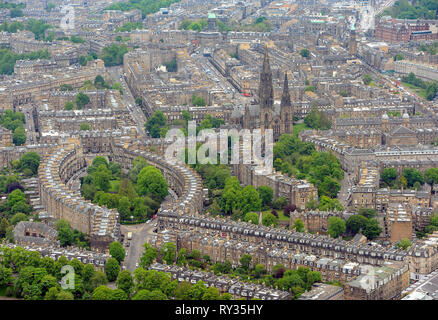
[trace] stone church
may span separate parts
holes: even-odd
[[[231,117],[231,122],[240,126],[246,129],[261,129],[263,133],[267,129],[272,129],[273,133],[274,141],[278,141],[279,137],[285,133],[292,134],[293,124],[293,113],[289,91],[287,73],[285,73],[281,102],[274,101],[274,93],[272,79],[272,74],[270,66],[267,47],[265,47],[264,59],[260,78],[258,104],[245,106],[244,110],[234,110]]]

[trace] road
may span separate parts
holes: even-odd
[[[132,271],[136,269],[143,251],[144,251],[143,246],[146,242],[149,242],[156,234],[152,231],[156,226],[156,220],[154,220],[149,223],[145,223],[136,225],[121,225],[121,232],[125,235],[124,246],[129,241],[131,246],[125,248],[127,249],[127,253],[123,264],[127,270]],[[169,195],[165,199],[164,204],[177,198],[177,196],[173,190],[169,189]],[[132,232],[132,240],[127,240],[126,237],[127,232]]]
[[[138,263],[143,252],[143,245],[150,240],[151,240],[154,235],[153,230],[155,227],[155,222],[145,223],[137,225],[122,225],[121,228],[122,233],[126,235],[127,232],[132,232],[132,240],[127,240],[125,235],[125,241],[124,245],[129,241],[131,246],[125,247],[127,251],[126,257],[123,264],[128,271],[133,271],[137,268],[136,264]]]
[[[131,113],[132,118],[136,124],[138,131],[142,136],[147,137],[144,128],[144,123],[146,122],[146,118],[144,114],[138,106],[136,105],[135,100],[124,78],[123,73],[123,69],[119,65],[114,67],[110,67],[106,69],[114,82],[119,82],[123,88],[123,92],[122,99],[126,104]]]
[[[350,200],[350,195],[351,195],[349,190],[354,186],[353,178],[349,173],[345,172],[344,178],[341,183],[341,188],[338,194],[338,198],[343,207],[346,208],[348,205],[351,199]]]

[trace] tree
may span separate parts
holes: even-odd
[[[328,219],[328,233],[331,237],[336,238],[343,234],[344,233],[346,229],[346,225],[344,221],[340,218],[335,216],[333,216]]]
[[[220,293],[218,289],[214,287],[209,287],[204,294],[201,299],[204,300],[220,300]]]
[[[116,285],[117,283],[117,288],[123,290],[126,294],[129,298],[130,297],[134,289],[134,284],[132,276],[129,270],[122,270],[119,274],[117,278]]]
[[[375,217],[377,214],[376,210],[374,209],[365,208],[361,208],[358,210],[358,214],[361,215],[365,216],[368,219]]]
[[[377,220],[373,218],[371,219],[369,219],[362,233],[365,236],[370,240],[374,239],[379,236],[382,230],[381,229]]]
[[[119,82],[115,82],[111,87],[111,89],[116,90],[118,90],[120,93],[120,95],[123,95],[124,91],[123,92],[123,87]]]
[[[56,297],[56,300],[74,300],[74,297],[72,293],[68,291],[62,290],[61,290]]]
[[[191,287],[188,291],[187,294],[191,301],[192,300],[200,300],[202,297],[207,291],[207,289],[204,281],[199,281]]]
[[[258,225],[259,219],[259,215],[257,213],[253,212],[247,212],[244,217],[244,221],[249,222],[251,221],[254,225]]]
[[[206,104],[205,100],[200,96],[197,96],[194,94],[193,93],[191,101],[193,106],[205,106]]]
[[[118,262],[115,258],[109,258],[105,265],[105,272],[109,281],[111,282],[117,279],[117,277],[120,271],[120,266]]]
[[[125,250],[120,242],[115,241],[111,243],[109,249],[110,255],[114,258],[120,263],[124,260],[126,252],[125,251]]]
[[[300,55],[305,58],[308,58],[310,55],[310,51],[307,49],[303,49],[300,51]]]
[[[69,246],[73,243],[74,239],[74,237],[72,229],[69,227],[64,227],[58,230],[58,240],[60,241],[60,245],[63,247]]]
[[[252,211],[260,211],[261,209],[261,204],[262,202],[260,198],[259,194],[256,189],[252,186],[248,185],[243,188],[242,193],[242,197],[241,201],[240,208],[243,213],[246,213]]]
[[[83,131],[87,131],[91,130],[91,128],[90,124],[89,124],[85,122],[86,123],[81,123],[80,126],[80,130]]]
[[[243,254],[245,255],[242,255],[239,261],[241,265],[244,269],[248,271],[249,270],[252,258],[252,256],[248,254]]]
[[[26,141],[26,136],[25,129],[22,127],[17,127],[13,132],[13,143],[17,146],[23,145]]]
[[[105,84],[105,80],[104,79],[101,75],[97,75],[95,78],[94,83],[95,87],[98,88],[103,88]]]
[[[175,290],[175,299],[178,300],[187,300],[189,299],[189,295],[188,294],[192,286],[189,282],[185,281],[179,283],[178,284]]]
[[[185,266],[187,263],[186,256],[187,258],[187,252],[186,248],[181,248],[178,253],[177,261],[177,265],[180,266]]]
[[[368,218],[362,215],[358,214],[359,215],[353,215],[349,217],[346,223],[346,226],[350,232],[351,231],[354,234],[364,230],[368,221]]]
[[[164,244],[161,250],[161,254],[164,261],[169,265],[171,265],[175,260],[176,248],[175,244],[171,242],[168,242]]]
[[[112,292],[111,300],[128,300],[129,297],[128,296],[126,292],[121,289],[114,289]]]
[[[424,177],[426,182],[432,186],[438,183],[438,168],[430,168],[426,170],[425,173]]]
[[[261,186],[256,190],[258,191],[262,202],[262,206],[267,206],[271,204],[273,197],[273,191],[271,187],[267,186]]]
[[[57,300],[57,297],[59,293],[58,289],[55,287],[53,287],[49,289],[46,294],[44,300]]]
[[[414,187],[412,186],[416,183],[414,182],[419,182],[421,185],[424,184],[424,179],[422,174],[419,170],[411,168],[407,168],[405,169],[404,169],[402,174],[406,179],[408,188],[409,187]]]
[[[114,66],[123,64],[123,57],[128,51],[128,47],[124,44],[118,45],[114,43],[109,46],[102,49],[102,54],[100,58],[103,60],[106,67]]]
[[[150,300],[150,291],[145,289],[142,289],[137,292],[132,299],[133,300]]]
[[[404,60],[404,55],[399,53],[397,54],[393,57],[394,62],[395,61]]]
[[[7,219],[3,217],[0,221],[0,239],[5,237],[6,235],[7,230],[10,225]]]
[[[400,183],[402,187],[402,188],[406,188],[408,185],[408,184],[407,180],[405,176],[401,176],[400,179]]]
[[[141,170],[139,174],[137,183],[139,194],[142,195],[150,194],[160,199],[164,199],[168,194],[168,185],[162,174],[160,170],[152,166],[147,166]]]
[[[261,264],[257,264],[254,268],[254,274],[255,278],[258,278],[256,279],[263,277],[263,276],[265,273],[266,272],[263,265]]]
[[[69,101],[68,101],[65,103],[64,110],[74,110],[74,106],[73,102]]]
[[[362,80],[365,85],[369,85],[371,83],[372,79],[370,75],[369,74],[365,74],[362,78]]]
[[[217,200],[215,198],[212,203],[208,208],[208,212],[209,212],[211,216],[216,216],[220,214],[221,213],[221,209],[219,205]]]
[[[230,177],[225,180],[225,185],[220,202],[220,206],[225,213],[230,214],[235,209],[239,209],[241,204],[242,194],[242,190],[239,182],[236,177]]]
[[[323,181],[320,185],[318,189],[319,194],[322,196],[326,196],[334,198],[336,197],[341,188],[341,184],[336,180],[330,176],[326,176]]]
[[[22,10],[18,8],[12,8],[14,9],[10,9],[10,17],[13,18],[19,17],[23,17],[24,14]]]
[[[137,105],[141,107],[143,105],[143,101],[141,97],[137,97],[135,100],[135,102]]]
[[[92,300],[112,300],[112,290],[106,286],[105,285],[101,285],[95,289],[94,290],[92,294]]]
[[[394,183],[397,178],[397,171],[393,168],[385,168],[382,172],[381,177],[382,181],[386,183],[389,186],[393,186]]]
[[[19,212],[19,213],[14,214],[10,220],[12,225],[16,225],[18,222],[22,221],[26,221],[28,220],[27,216],[23,213]]]
[[[283,208],[287,203],[287,199],[284,197],[277,197],[273,202],[273,208],[279,210]]]
[[[112,174],[110,170],[104,165],[102,164],[98,166],[96,171],[92,174],[92,179],[94,183],[98,190],[107,191],[109,190],[110,186],[110,181],[112,177]]]
[[[333,211],[331,210],[341,211],[344,209],[342,205],[337,198],[333,199],[332,199],[326,196],[321,196],[320,201],[320,203],[318,207],[320,211]]]
[[[165,126],[167,121],[166,117],[162,111],[158,110],[156,111],[155,111],[151,118],[149,118],[145,124],[145,128],[147,132],[148,131],[152,138],[159,138],[160,136],[159,132],[161,128]]]
[[[4,287],[10,285],[8,284],[12,283],[14,279],[12,275],[13,272],[11,268],[7,268],[2,266],[0,266],[0,287]]]
[[[118,193],[120,196],[124,196],[128,198],[131,201],[136,198],[138,197],[138,195],[136,191],[130,180],[126,178],[122,179],[119,185]]]
[[[402,239],[398,242],[396,246],[406,251],[412,244],[412,243],[409,239],[405,238]]]
[[[292,226],[291,225],[291,229],[293,229],[297,232],[305,232],[305,227],[304,223],[301,219],[297,218],[299,219],[295,219]]]
[[[92,291],[97,287],[106,285],[109,282],[105,273],[101,271],[95,271],[91,278],[90,279],[89,288],[90,290],[88,291]]]
[[[75,101],[78,109],[83,109],[84,107],[85,106],[90,103],[90,99],[88,95],[87,95],[82,92],[81,92],[76,95]]]
[[[129,200],[126,196],[121,196],[123,197],[120,197],[117,209],[119,213],[122,220],[126,220],[130,217],[131,213],[131,204]]]
[[[290,217],[290,214],[294,212],[296,209],[296,205],[293,204],[289,204],[285,206],[284,205],[283,212],[285,216]]]
[[[277,226],[278,222],[277,218],[272,214],[271,213],[267,213],[263,216],[262,220],[262,224],[265,226],[269,226],[274,225],[274,227]]]

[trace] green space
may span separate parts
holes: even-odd
[[[421,51],[426,52],[432,55],[436,55],[438,52],[438,42],[433,42],[433,43],[429,45],[423,44],[421,44],[419,48],[420,50]]]
[[[313,129],[309,127],[304,123],[298,123],[293,125],[293,136],[294,138],[298,138],[298,135],[300,131],[304,130],[308,130]]]
[[[26,133],[24,128],[25,118],[24,114],[20,112],[14,112],[11,110],[5,110],[3,114],[0,117],[0,122],[1,126],[11,131],[12,133],[13,143],[17,146],[23,145],[26,141]]]
[[[18,54],[13,52],[8,48],[0,49],[0,74],[9,74],[7,75],[13,74],[15,65],[17,60],[29,60],[46,59],[50,59],[50,54],[47,49],[45,50],[40,50],[32,52],[22,54]]]
[[[217,19],[217,27],[220,32],[236,31],[267,32],[271,31],[271,23],[267,19],[267,18],[262,16],[257,18],[253,23],[247,24],[242,24],[235,22],[227,24]],[[183,20],[179,27],[180,30],[193,30],[198,32],[203,31],[207,27],[208,23],[206,19],[194,20],[189,20],[185,19],[187,20]]]
[[[394,18],[403,19],[435,19],[436,12],[438,5],[438,0],[418,0],[410,2],[407,0],[397,0],[392,7],[386,9],[378,16],[386,16],[388,15]]]
[[[222,263],[219,262],[213,263],[208,255],[202,256],[200,251],[195,249],[188,253],[187,248],[182,248],[177,252],[175,244],[167,241],[159,251],[147,243],[144,246],[144,252],[140,259],[140,266],[146,268],[150,266],[156,258],[161,263],[172,265],[175,263],[179,266],[183,266],[188,267],[193,270],[200,270],[212,272],[216,275],[224,275],[230,278],[238,278],[242,281],[263,285],[290,292],[292,299],[297,299],[306,291],[310,290],[315,282],[321,282],[321,274],[316,271],[312,271],[308,268],[300,267],[296,269],[288,269],[281,264],[276,264],[273,268],[272,273],[265,270],[265,265],[256,262],[251,255],[247,254],[242,255],[237,266],[233,268],[229,259]],[[188,300],[197,299],[206,300],[208,296],[211,299],[221,299],[226,300],[231,299],[231,295],[225,292],[222,296],[215,290],[208,292],[203,281],[200,281],[192,286],[187,282],[180,282],[176,290],[175,298]],[[192,292],[195,287],[197,288],[196,293]]]
[[[438,83],[434,81],[428,82],[425,81],[419,78],[418,78],[411,72],[407,76],[402,78],[402,83],[406,83],[411,85],[411,88],[415,90],[417,93],[417,88],[418,90],[418,94],[422,96],[424,98],[430,101],[434,99],[438,91]]]
[[[144,28],[143,23],[141,22],[129,22],[125,24],[117,29],[116,28],[116,32],[130,32],[134,30],[140,29],[140,30]]]
[[[183,20],[179,27],[180,30],[184,29],[185,30],[202,31],[207,27],[207,22],[205,19],[203,19],[194,21],[188,20]]]
[[[123,56],[129,51],[128,47],[124,44],[122,44],[118,45],[114,43],[109,46],[103,48],[102,50],[102,54],[100,57],[104,62],[106,67],[121,65],[123,64]]]
[[[327,196],[331,198],[335,198],[341,187],[340,182],[344,177],[344,173],[340,166],[339,161],[334,154],[326,152],[317,152],[313,144],[308,142],[302,142],[299,139],[287,134],[283,134],[274,146],[274,168],[278,171],[298,179],[305,179],[314,184],[318,189],[319,196]]]
[[[161,203],[168,194],[168,185],[160,170],[152,166],[148,165],[144,158],[138,157],[134,160],[132,167],[128,174],[123,174],[120,163],[108,162],[104,157],[98,156],[87,169],[88,176],[81,178],[81,192],[85,199],[90,200],[100,206],[107,206],[109,209],[116,208],[120,215],[121,222],[140,223],[152,217],[157,211]]]
[[[142,11],[142,17],[145,18],[149,14],[153,13],[158,12],[160,8],[165,8],[170,6],[171,4],[179,2],[181,0],[129,0],[125,2],[120,2],[112,4],[104,10],[115,10],[128,11],[138,9]]]
[[[12,162],[12,166],[8,168],[4,167],[0,172],[0,195],[7,199],[0,202],[0,242],[5,238],[11,242],[13,239],[13,228],[18,222],[32,218],[38,222],[38,217],[33,214],[33,209],[24,193],[25,189],[20,181],[24,178],[35,176],[37,173],[40,162],[40,156],[34,152],[29,152],[24,154],[20,159]]]

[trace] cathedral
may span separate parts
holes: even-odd
[[[292,134],[293,124],[293,114],[288,85],[287,73],[285,73],[281,102],[274,101],[274,93],[272,79],[272,74],[270,66],[267,47],[265,47],[264,59],[260,77],[258,104],[246,106],[244,110],[234,110],[232,117],[232,123],[239,125],[244,128],[252,130],[261,128],[262,132],[267,129],[272,129],[274,141],[278,141],[279,138],[283,133]]]

